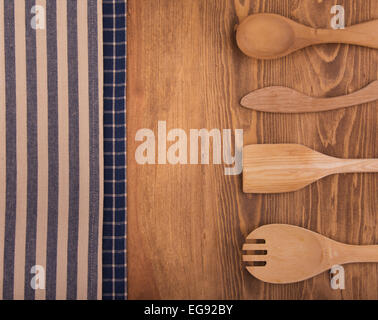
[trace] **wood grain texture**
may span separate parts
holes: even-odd
[[[363,245],[378,244],[378,220],[377,174],[353,174],[329,176],[300,191],[286,194],[247,195],[242,192],[241,176],[225,176],[223,165],[138,165],[133,155],[140,142],[135,141],[135,133],[142,128],[150,128],[156,133],[157,120],[167,120],[167,129],[231,128],[244,128],[244,145],[259,143],[299,143],[328,155],[343,158],[378,158],[377,120],[377,102],[323,113],[295,114],[272,114],[256,112],[240,107],[239,100],[248,92],[268,86],[286,86],[313,97],[333,97],[355,92],[378,78],[378,51],[373,49],[343,45],[322,45],[310,47],[273,61],[261,61],[246,57],[236,46],[234,30],[239,18],[247,16],[245,6],[249,2],[248,14],[263,12],[278,13],[308,26],[328,28],[330,20],[330,9],[337,1],[283,0],[234,1],[204,0],[128,0],[128,87],[127,91],[128,141],[128,278],[129,299],[142,299],[378,299],[378,268],[377,264],[345,265],[346,289],[342,291],[331,290],[327,272],[303,282],[286,285],[276,285],[264,283],[251,276],[243,265],[241,247],[249,233],[263,224],[285,223],[304,227],[340,242]],[[378,18],[378,0],[338,0],[337,4],[345,5],[346,26]]]

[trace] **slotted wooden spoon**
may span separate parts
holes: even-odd
[[[302,113],[326,111],[357,105],[378,100],[378,81],[374,81],[364,88],[351,94],[343,96],[328,98],[318,98],[310,97],[292,89],[280,86],[267,87],[253,91],[242,98],[241,105],[247,108],[265,112],[286,113]]]
[[[277,193],[294,191],[302,188],[328,175],[339,173],[378,172],[378,159],[341,159],[325,155],[302,145],[294,144],[255,144],[243,147],[243,191],[247,193]]]
[[[329,43],[343,43],[364,46],[374,48],[378,48],[378,20],[374,20],[342,29],[335,30],[331,29],[316,29],[303,25],[281,15],[261,13],[251,15],[244,19],[237,28],[236,37],[237,44],[241,51],[248,56],[259,59],[273,59],[285,56],[295,51],[311,45]]]
[[[378,262],[378,245],[364,246],[348,245],[330,239],[317,233],[295,226],[283,224],[270,224],[258,228],[248,235],[247,240],[242,249],[246,251],[243,257],[243,261],[248,262],[246,268],[253,276],[262,281],[272,283],[282,284],[302,281],[315,276],[331,268],[335,265],[340,265],[349,263],[370,262]]]

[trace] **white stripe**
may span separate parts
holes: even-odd
[[[79,185],[79,209],[78,252],[77,299],[82,300],[87,299],[88,281],[88,262],[89,206],[89,187],[90,172],[89,149],[90,145],[89,134],[89,105],[88,52],[88,39],[87,0],[82,0],[77,2],[77,11],[78,21],[77,25],[78,41],[78,81],[79,103]]]
[[[27,113],[26,56],[25,21],[25,0],[19,0],[15,6],[15,48],[16,92],[17,136],[17,191],[16,222],[15,245],[14,283],[14,299],[24,299],[25,273],[25,256],[27,205]]]
[[[46,270],[47,236],[48,206],[48,103],[47,64],[47,44],[46,29],[36,29],[36,41],[37,73],[37,98],[38,104],[37,108],[38,128],[37,132],[38,140],[38,176],[37,217],[36,244],[36,265],[42,266]],[[46,289],[36,289],[35,300],[45,299]],[[46,0],[36,0],[36,4],[46,8]]]
[[[69,184],[69,121],[68,98],[68,73],[67,40],[67,4],[66,0],[56,0],[57,10],[57,43],[58,77],[58,104],[59,132],[58,144],[59,146],[59,188],[58,211],[58,229],[57,252],[56,299],[61,300],[66,299],[67,293],[67,269],[68,225]]]

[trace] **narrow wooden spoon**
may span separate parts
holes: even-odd
[[[350,263],[373,262],[378,262],[378,245],[364,246],[348,245],[330,239],[317,233],[296,226],[281,224],[270,224],[258,228],[248,235],[247,240],[242,249],[247,252],[243,255],[243,261],[248,263],[246,268],[253,276],[262,281],[271,283],[282,284],[302,281],[315,276],[331,268],[335,265],[340,265]]]
[[[343,43],[364,46],[374,48],[378,48],[378,20],[374,20],[342,29],[335,30],[331,29],[316,29],[303,25],[285,17],[274,14],[262,14],[251,15],[244,19],[237,28],[236,39],[239,49],[248,56],[259,59],[273,59],[285,56],[295,51],[311,45],[329,43]]]
[[[353,106],[378,100],[378,81],[374,81],[364,88],[348,95],[329,98],[320,98],[310,97],[290,88],[279,86],[268,87],[256,90],[243,97],[241,101],[241,105],[247,108],[265,112],[286,113],[304,113],[326,111]]]
[[[247,193],[278,193],[296,191],[328,175],[340,173],[371,172],[378,172],[378,159],[344,159],[336,158],[322,154],[302,145],[294,144],[256,144],[245,146],[243,150],[243,191]]]

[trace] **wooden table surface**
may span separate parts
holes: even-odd
[[[277,13],[309,26],[329,28],[331,18],[330,9],[336,4],[344,5],[346,26],[378,18],[378,0],[372,0],[293,0],[142,0],[128,0],[128,87],[127,91],[128,151],[128,287],[130,299],[378,299],[378,264],[357,264],[345,266],[345,290],[331,290],[330,275],[326,272],[306,281],[288,285],[273,285],[264,283],[254,278],[245,270],[241,257],[241,247],[246,236],[257,227],[269,223],[287,223],[307,228],[339,241],[354,244],[378,244],[378,220],[377,174],[346,174],[327,177],[297,192],[265,195],[243,194],[241,187],[241,175],[225,176],[224,165],[138,164],[135,159],[135,150],[143,142],[135,141],[136,131],[147,127],[157,135],[157,121],[166,121],[167,129],[181,128],[189,135],[189,129],[244,129],[244,145],[255,143],[300,143],[331,156],[354,158],[378,158],[377,103],[371,103],[340,110],[314,114],[294,114],[290,115],[261,113],[242,108],[239,103],[241,97],[252,90],[274,85],[286,86],[312,96],[329,97],[343,95],[360,89],[378,78],[378,50],[346,45],[323,45],[304,49],[281,59],[270,61],[261,61],[245,57],[236,47],[234,27],[247,14],[264,12]]]

